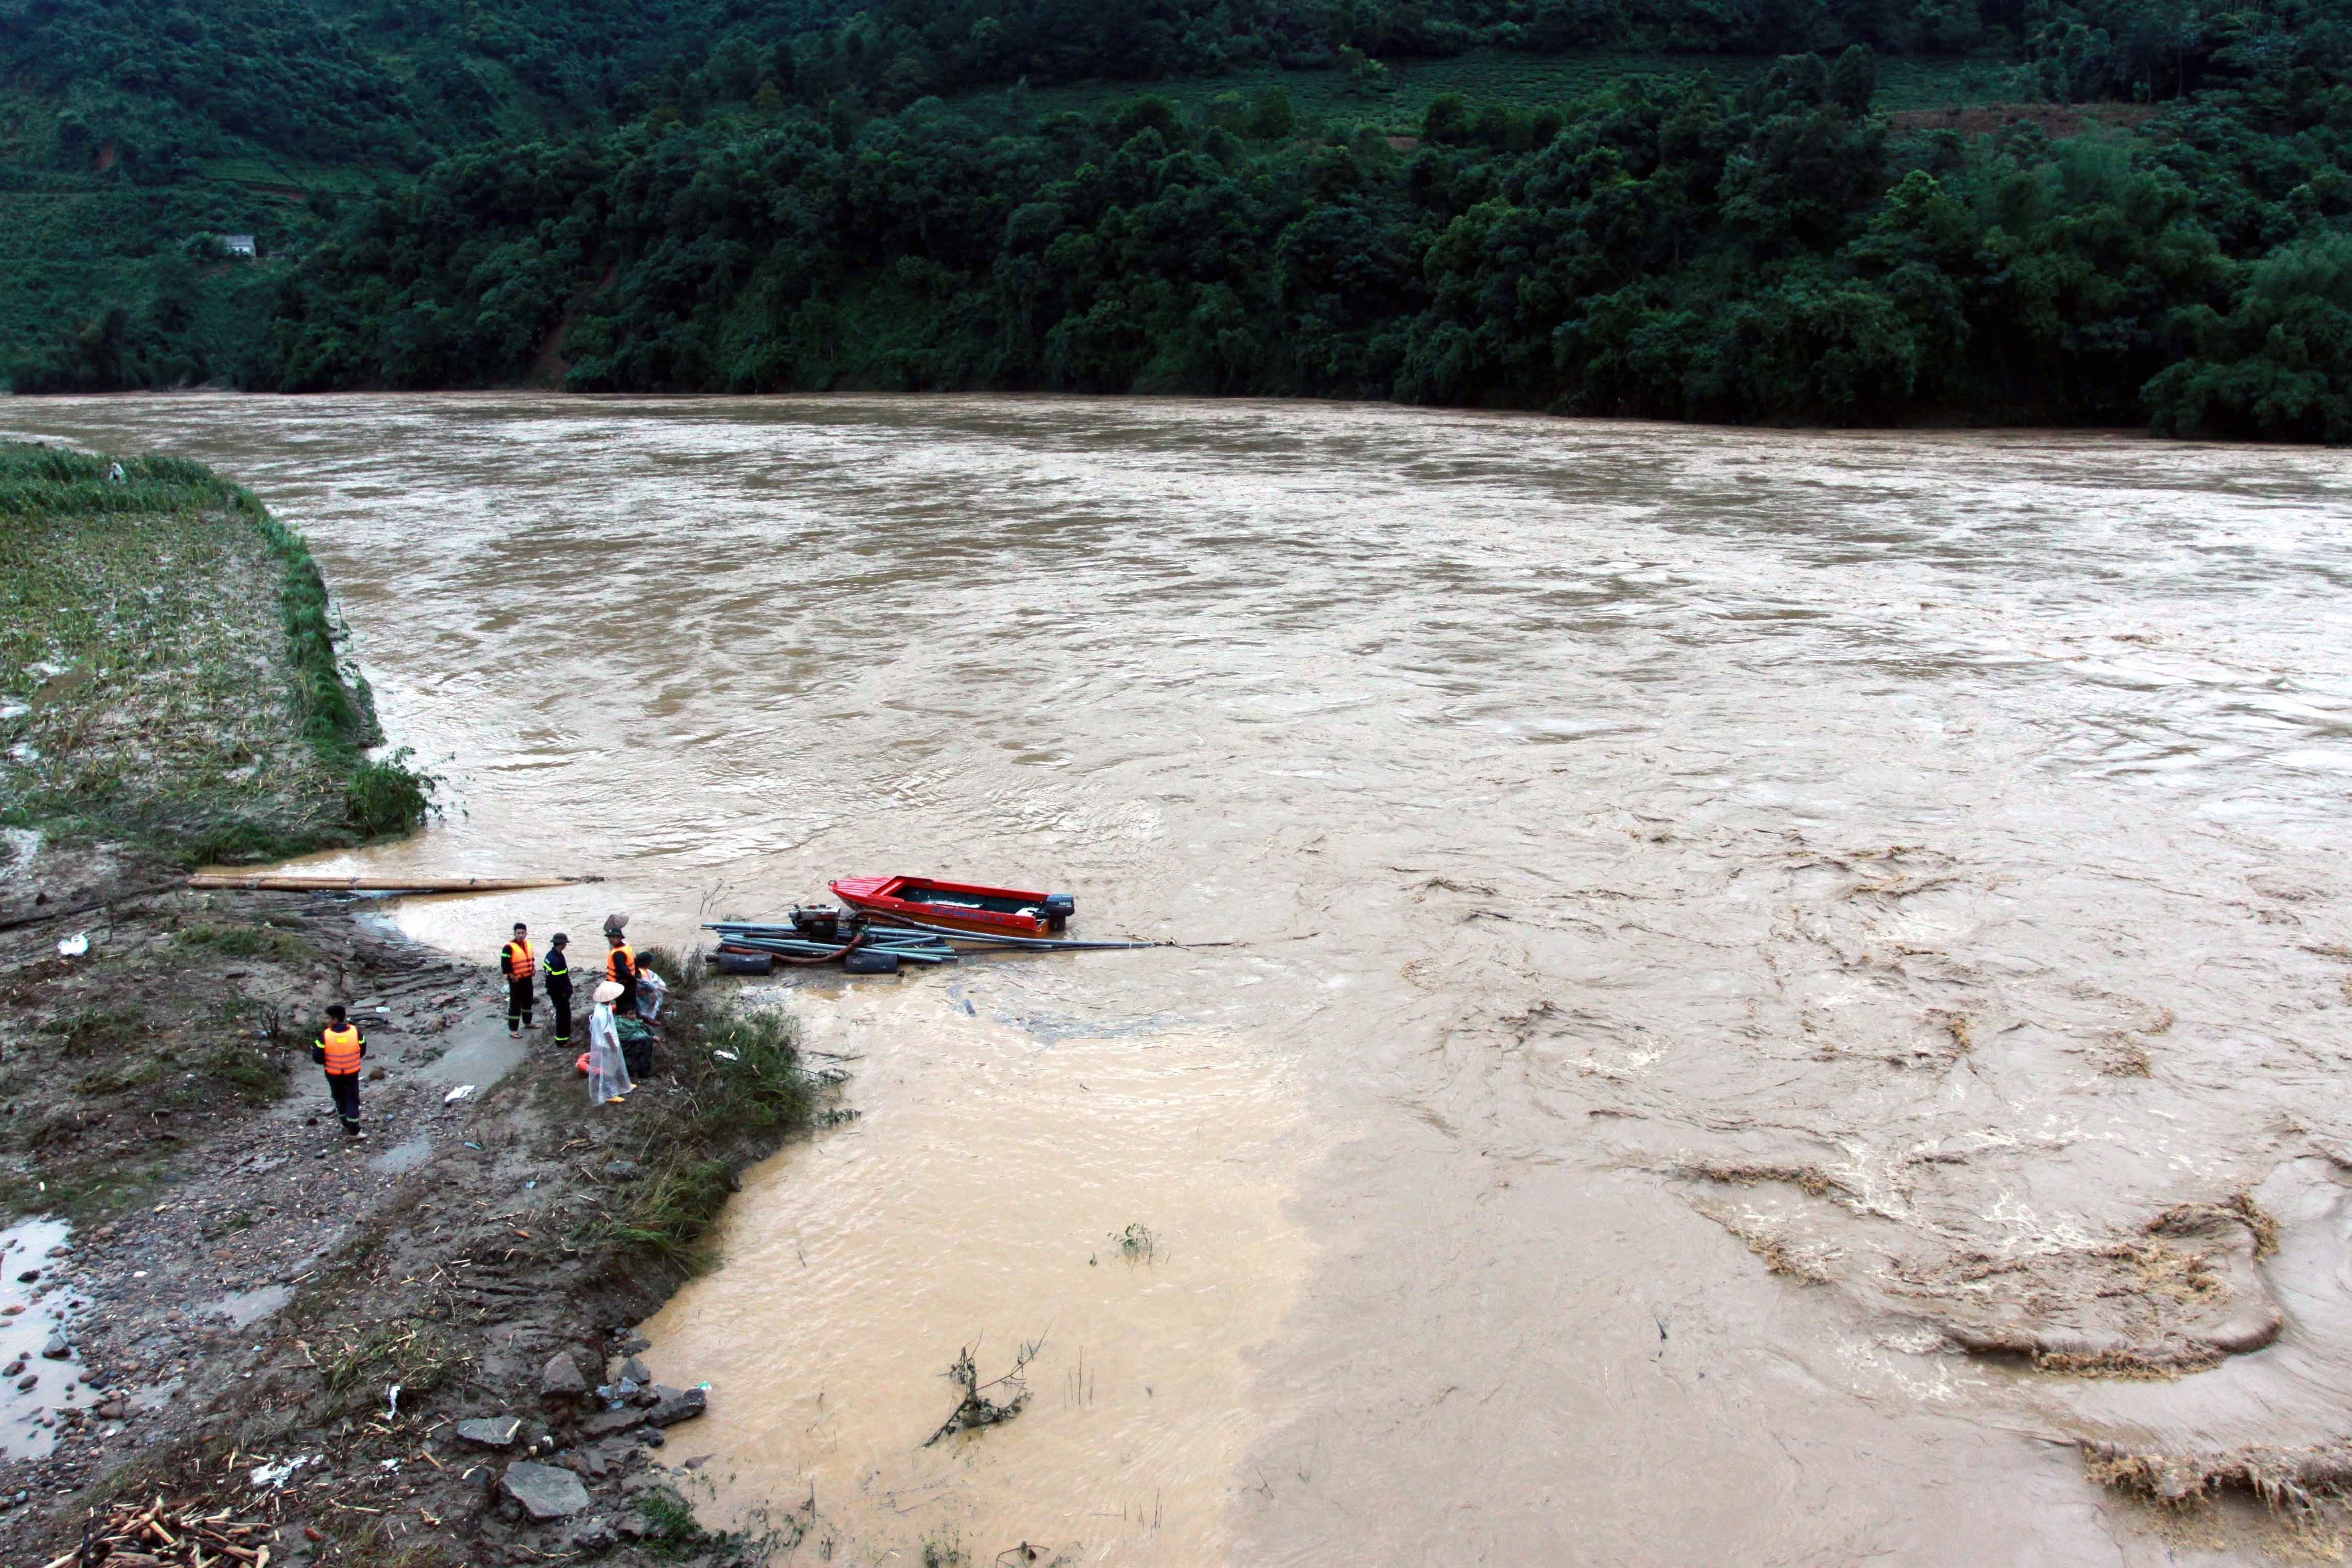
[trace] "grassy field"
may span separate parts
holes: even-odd
[[[252,500],[196,464],[169,458],[131,458],[115,479],[105,458],[29,446],[0,446],[0,821],[52,834],[134,839],[187,859],[276,854],[404,827],[422,814],[423,797],[402,798],[396,771],[365,763],[362,747],[376,736],[366,696],[338,668],[323,587],[305,548]]]
[[[1291,71],[1265,66],[1214,78],[1141,82],[1092,82],[1008,94],[996,90],[959,100],[956,107],[1003,120],[1066,110],[1090,114],[1147,94],[1167,97],[1194,115],[1224,93],[1251,99],[1270,87],[1281,86],[1301,117],[1318,121],[1370,123],[1401,133],[1413,131],[1431,100],[1455,93],[1475,107],[1493,102],[1521,109],[1590,98],[1627,76],[1685,81],[1708,72],[1727,89],[1770,68],[1770,58],[1595,52],[1551,56],[1481,49],[1451,58],[1392,65],[1392,92],[1368,93],[1353,89],[1344,70]],[[1879,62],[1878,110],[1891,111],[1973,105],[2021,96],[2014,68],[1998,60],[1885,59]]]

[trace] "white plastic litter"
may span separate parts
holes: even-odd
[[[444,1105],[454,1104],[469,1098],[476,1092],[477,1086],[472,1084],[465,1084],[453,1089],[445,1095]]]
[[[254,1489],[282,1489],[297,1470],[324,1459],[322,1455],[313,1456],[297,1456],[282,1461],[275,1460],[267,1461],[250,1472],[250,1484]]]
[[[60,956],[70,958],[85,955],[90,946],[87,931],[58,942],[57,948]]]

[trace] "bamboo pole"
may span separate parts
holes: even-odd
[[[583,876],[530,879],[328,876],[279,873],[250,873],[201,870],[189,876],[187,887],[201,890],[313,891],[441,893],[506,891],[552,888],[603,881],[602,877]]]

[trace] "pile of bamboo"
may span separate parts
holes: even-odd
[[[194,1501],[168,1503],[159,1495],[152,1504],[121,1503],[110,1506],[104,1521],[93,1521],[81,1546],[45,1564],[43,1568],[62,1568],[101,1563],[127,1568],[267,1568],[272,1556],[268,1540],[276,1528],[260,1521],[236,1519],[227,1507],[207,1513]]]

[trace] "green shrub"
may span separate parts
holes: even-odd
[[[352,826],[369,838],[387,837],[410,830],[423,824],[430,806],[430,797],[439,782],[436,776],[409,767],[411,750],[404,746],[388,756],[362,763],[352,773],[346,791],[347,816]]]

